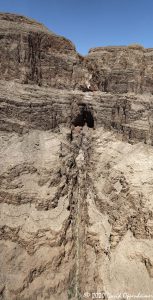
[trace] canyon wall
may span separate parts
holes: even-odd
[[[118,295],[122,299],[128,299],[126,295],[136,295],[138,300],[144,295],[153,297],[153,135],[153,49],[145,49],[138,45],[115,47],[103,47],[91,49],[88,55],[84,57],[77,53],[74,45],[68,40],[51,32],[40,23],[22,16],[0,13],[0,20],[0,223],[0,299],[10,300],[45,299],[58,300],[94,298],[109,299]]]

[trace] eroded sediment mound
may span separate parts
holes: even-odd
[[[86,57],[79,55],[70,41],[51,32],[41,24],[25,17],[9,14],[0,14],[0,157],[0,298],[8,300],[23,299],[49,299],[53,300],[82,299],[84,295],[90,299],[97,296],[91,293],[101,292],[108,300],[111,295],[121,295],[121,299],[126,298],[125,293],[136,295],[153,295],[153,133],[153,49],[146,49],[137,45],[125,47],[104,47],[92,49]]]

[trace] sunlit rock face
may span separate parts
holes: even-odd
[[[126,299],[126,294],[137,295],[137,299],[142,299],[142,295],[153,295],[153,140],[153,127],[152,62],[153,50],[136,45],[125,47],[105,47],[92,49],[86,57],[79,55],[70,41],[51,32],[41,24],[25,17],[9,14],[0,14],[0,184],[0,299],[10,300],[45,299],[57,300],[79,299],[99,297],[109,299],[120,294],[120,299]]]

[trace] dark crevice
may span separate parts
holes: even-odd
[[[75,126],[77,126],[84,127],[82,126],[86,125],[90,128],[94,128],[94,119],[92,114],[86,107],[85,105],[81,110],[80,112],[76,117],[73,122],[74,127]]]

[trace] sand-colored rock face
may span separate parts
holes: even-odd
[[[52,33],[41,24],[27,18],[10,14],[0,14],[0,189],[0,299],[8,300],[47,299],[54,300],[97,299],[153,299],[153,293],[153,115],[152,76],[152,49],[145,49],[139,46],[119,47],[107,47],[92,49],[86,57],[79,56],[71,42]]]

